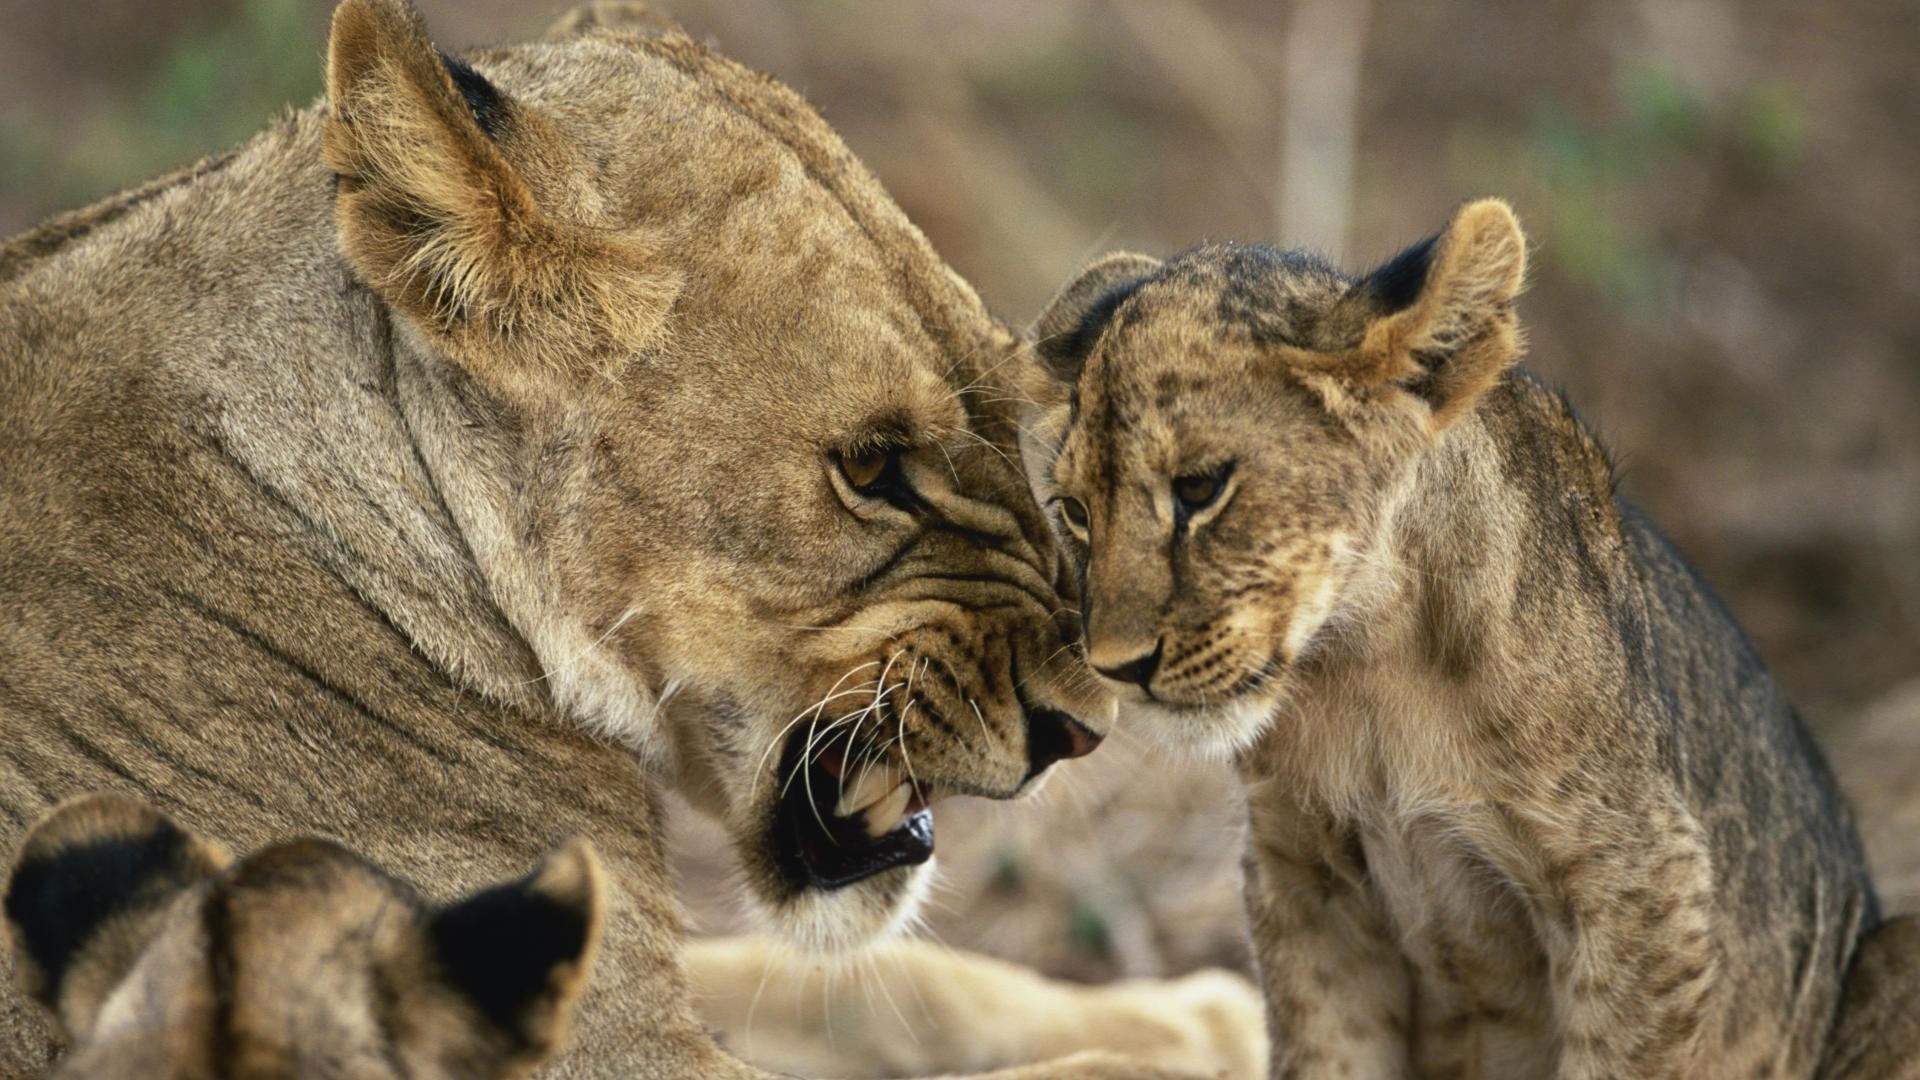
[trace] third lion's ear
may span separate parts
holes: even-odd
[[[510,389],[547,369],[608,368],[657,342],[680,281],[640,239],[616,230],[579,226],[540,206],[515,160],[551,162],[567,152],[543,119],[498,89],[481,71],[440,53],[430,43],[417,13],[403,0],[344,0],[334,15],[329,47],[325,146],[327,162],[340,179],[336,219],[341,249],[360,276],[441,349],[495,389]]]
[[[1527,242],[1511,209],[1499,199],[1485,199],[1464,206],[1441,233],[1407,249],[1356,283],[1341,303],[1365,321],[1358,347],[1334,360],[1336,377],[1374,389],[1390,381],[1424,400],[1430,409],[1429,429],[1437,431],[1472,409],[1481,396],[1520,355],[1523,340],[1511,305],[1524,285]]]
[[[1160,268],[1162,262],[1149,256],[1117,251],[1104,256],[1087,266],[1051,299],[1031,331],[1034,349],[1050,375],[1063,382],[1075,381],[1099,335],[1117,307]]]
[[[119,794],[84,796],[56,807],[29,830],[5,886],[3,908],[23,989],[53,1011],[71,1040],[90,1029],[99,1007],[146,946],[163,911],[176,895],[219,872],[231,859],[222,847],[193,835],[144,802]]]
[[[433,916],[428,929],[445,982],[470,1002],[478,1015],[514,1047],[537,1056],[551,1052],[563,1042],[571,1006],[586,986],[600,929],[604,904],[603,872],[593,847],[583,839],[572,840],[555,851],[526,879],[488,889],[446,907]]]

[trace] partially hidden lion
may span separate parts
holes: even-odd
[[[1358,278],[1298,251],[1215,243],[1167,260],[1120,253],[1097,261],[1064,289],[1037,324],[1029,471],[1083,577],[1081,612],[1088,659],[1141,731],[1236,759],[1251,807],[1245,893],[1268,1012],[1273,1076],[1723,1077],[1887,1076],[1920,1068],[1920,935],[1912,918],[1883,921],[1852,814],[1817,746],[1730,615],[1667,540],[1617,493],[1609,458],[1564,400],[1515,365],[1523,348],[1514,302],[1524,281],[1526,238],[1503,202],[1468,204],[1443,231]]]
[[[336,843],[314,839],[287,840],[235,860],[221,845],[186,831],[139,799],[98,794],[63,803],[31,830],[6,880],[5,926],[29,993],[52,1011],[72,1048],[54,1073],[57,1080],[194,1080],[222,1076],[495,1080],[523,1075],[563,1043],[571,1007],[586,983],[600,926],[601,872],[591,844],[576,839],[551,853],[531,874],[443,905],[427,904],[412,886]]]
[[[326,96],[235,151],[52,221],[0,248],[0,840],[15,847],[34,818],[73,794],[117,789],[244,851],[289,835],[333,835],[443,901],[520,871],[565,836],[590,836],[607,867],[600,961],[551,1075],[678,1079],[761,1075],[720,1049],[688,1004],[678,908],[661,852],[661,790],[672,786],[728,826],[748,901],[786,938],[828,952],[886,935],[908,921],[928,883],[935,800],[951,794],[1011,797],[1055,761],[1089,751],[1110,723],[1111,698],[1079,673],[1058,558],[1014,459],[1017,434],[998,379],[1019,347],[800,97],[622,4],[592,4],[536,44],[443,56],[404,0],[345,0],[332,20]],[[0,996],[0,1075],[42,1069],[59,1043],[21,992]],[[1159,1075],[1098,1057],[1010,1076]]]

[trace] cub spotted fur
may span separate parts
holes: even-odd
[[[250,847],[282,835],[333,834],[445,896],[517,873],[563,836],[590,835],[609,868],[602,961],[554,1074],[673,1079],[761,1075],[721,1052],[689,1006],[680,956],[680,915],[661,848],[662,788],[675,786],[729,829],[747,896],[771,927],[822,951],[884,935],[909,917],[928,882],[934,800],[944,794],[1012,796],[1055,760],[1091,749],[1113,706],[1077,672],[1049,531],[1012,458],[1015,416],[992,386],[1019,345],[800,97],[622,4],[593,3],[540,42],[444,57],[404,0],[345,0],[332,19],[326,97],[226,155],[49,223],[0,248],[0,837],[10,847],[41,813],[74,794],[111,788],[141,794],[176,820]],[[55,1049],[28,1001],[0,992],[0,1076],[38,1070]]]
[[[600,925],[601,871],[591,845],[578,840],[557,850],[529,876],[443,906],[428,904],[412,887],[337,844],[313,839],[279,843],[235,861],[218,845],[193,836],[140,800],[105,794],[64,803],[30,831],[8,878],[4,902],[7,929],[26,990],[55,1015],[72,1048],[54,1075],[61,1080],[192,1080],[224,1076],[279,1080],[321,1076],[402,1080],[488,1080],[522,1075],[560,1046],[572,1005],[586,982]]]
[[[1466,206],[1445,230],[1357,281],[1300,252],[1214,244],[1164,262],[1127,254],[1102,259],[1066,288],[1037,325],[1037,351],[1053,381],[1027,447],[1030,476],[1084,575],[1082,622],[1089,662],[1149,732],[1236,758],[1249,790],[1251,822],[1246,889],[1279,1076],[1701,1077],[1810,1075],[1826,1051],[1848,973],[1880,918],[1850,813],[1809,735],[1729,615],[1667,541],[1616,493],[1608,458],[1561,398],[1513,366],[1522,348],[1513,302],[1523,283],[1526,241],[1507,206],[1490,200]]]

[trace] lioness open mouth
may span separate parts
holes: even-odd
[[[934,850],[933,818],[929,806],[936,794],[888,760],[869,761],[834,748],[813,754],[802,763],[808,739],[803,731],[789,739],[779,773],[783,787],[772,829],[774,857],[782,875],[793,887],[836,890],[897,866],[917,865],[930,859]]]

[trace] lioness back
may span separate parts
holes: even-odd
[[[522,1075],[560,1046],[573,1002],[585,984],[599,930],[601,885],[597,859],[584,841],[564,847],[528,877],[445,906],[429,905],[408,885],[339,845],[314,839],[281,843],[233,861],[221,847],[186,832],[140,800],[100,794],[65,803],[33,827],[8,877],[4,902],[7,928],[26,986],[54,1017],[72,1047],[55,1075],[66,1080],[201,1080],[238,1075],[265,1080],[326,1076],[362,1080],[490,1080]]]
[[[1166,261],[1110,255],[1066,288],[1038,325],[1037,349],[1051,379],[1031,442],[1030,476],[1084,572],[1083,627],[1089,661],[1149,732],[1237,757],[1252,798],[1247,892],[1279,1076],[1808,1076],[1823,1059],[1851,965],[1880,917],[1850,812],[1816,746],[1735,622],[1670,544],[1616,493],[1608,458],[1562,399],[1513,366],[1522,348],[1513,303],[1524,277],[1525,239],[1503,203],[1468,205],[1445,230],[1358,280],[1299,252],[1215,244]]]

